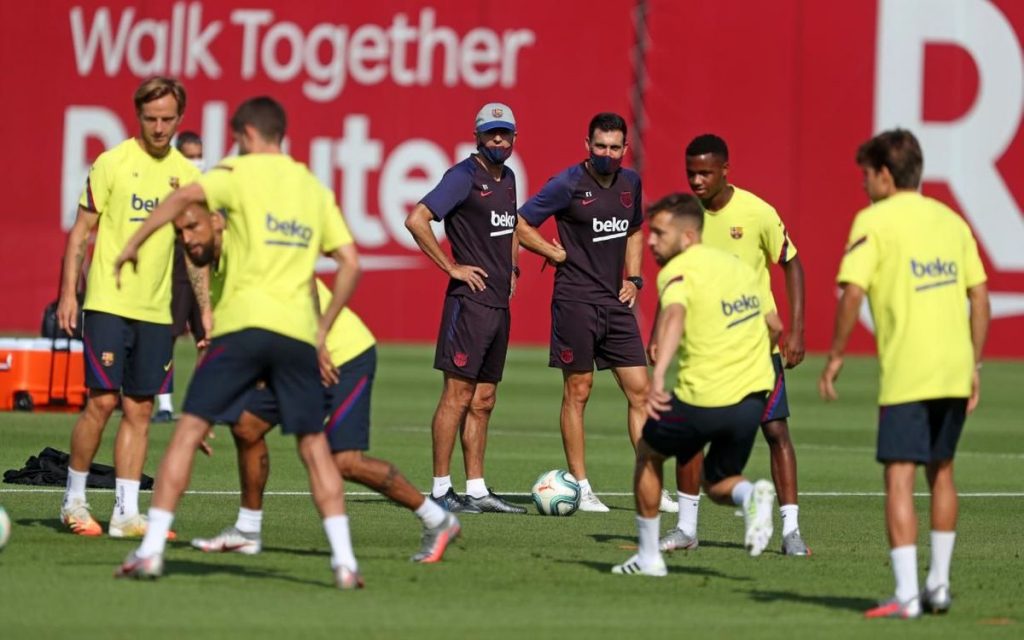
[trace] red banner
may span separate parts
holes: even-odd
[[[511,104],[521,129],[513,160],[521,202],[560,169],[583,158],[587,121],[598,110],[626,114],[642,165],[647,199],[686,187],[681,151],[691,136],[711,130],[730,142],[733,180],[777,206],[799,248],[807,274],[808,347],[826,349],[835,301],[834,276],[852,215],[866,203],[852,157],[857,145],[877,130],[899,124],[918,132],[926,151],[926,192],[948,201],[964,214],[979,238],[995,299],[989,354],[1024,356],[1024,203],[1019,176],[1024,174],[1024,146],[1018,129],[1022,108],[1024,8],[1008,0],[888,0],[834,4],[794,0],[770,3],[607,2],[597,11],[586,1],[507,3],[450,1],[341,4],[180,2],[4,3],[0,8],[4,138],[17,161],[7,162],[4,216],[7,232],[0,237],[0,267],[6,275],[0,331],[37,329],[43,307],[55,297],[64,242],[89,165],[101,151],[138,131],[130,98],[141,77],[170,74],[183,80],[190,95],[183,128],[202,134],[208,164],[232,152],[228,119],[237,102],[256,94],[273,94],[289,113],[288,150],[335,190],[364,259],[365,275],[352,305],[384,340],[433,340],[446,278],[419,253],[403,225],[407,212],[453,163],[472,151],[472,120],[480,105],[493,99]],[[551,277],[533,257],[523,256],[524,275],[513,308],[513,338],[520,342],[546,342]],[[645,332],[654,296],[645,290]],[[871,344],[863,331],[857,347]]]

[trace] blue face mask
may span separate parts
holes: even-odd
[[[595,172],[605,176],[611,175],[618,171],[622,162],[622,158],[613,158],[609,156],[598,156],[592,153],[590,154],[590,163]]]
[[[478,152],[492,164],[497,165],[502,165],[510,156],[512,152],[512,147],[488,147],[483,144],[478,144],[477,148]]]

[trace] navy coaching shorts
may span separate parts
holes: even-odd
[[[673,394],[670,411],[662,415],[659,421],[649,418],[643,429],[642,437],[654,450],[666,457],[675,456],[680,463],[685,463],[710,444],[704,460],[704,477],[711,485],[725,478],[741,474],[749,458],[755,441],[765,404],[765,393],[752,393],[733,405],[722,407],[700,407],[684,403]]]
[[[634,311],[622,304],[607,306],[571,301],[551,301],[551,333],[549,366],[569,371],[593,371],[595,366],[600,370],[616,367],[647,366],[647,359]]]
[[[170,393],[173,389],[173,342],[171,326],[126,318],[103,312],[86,310],[84,316],[83,337],[86,365],[85,386],[90,389],[115,391],[120,390],[127,396],[152,396],[162,393]]]
[[[499,308],[478,304],[462,296],[447,296],[444,304],[435,355],[434,368],[462,377],[480,382],[496,383],[501,381],[508,347],[510,324],[510,313],[508,308]]]
[[[260,380],[264,381],[277,399],[283,432],[291,434],[317,433],[323,430],[323,395],[316,350],[311,344],[262,329],[246,329],[214,338],[195,371],[186,395],[183,410],[212,422],[219,421],[247,398]]]
[[[907,461],[923,464],[952,460],[966,419],[967,398],[942,398],[883,406],[879,407],[879,422],[876,459],[881,463]]]

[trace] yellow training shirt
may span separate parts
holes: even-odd
[[[79,203],[81,208],[99,214],[94,252],[88,275],[84,309],[114,314],[126,318],[161,324],[171,324],[171,290],[173,263],[174,231],[170,225],[161,228],[140,248],[137,269],[127,266],[121,271],[121,288],[117,287],[114,276],[114,262],[130,238],[157,205],[170,191],[193,181],[200,172],[173,147],[163,158],[155,158],[149,155],[134,137],[100,154],[92,166]]]
[[[986,277],[971,230],[964,220],[944,204],[915,192],[899,192],[859,212],[854,221],[837,279],[838,283],[852,283],[866,290],[873,316],[881,369],[879,404],[886,405],[949,397],[970,397],[974,359],[966,295],[966,289],[986,282]]]
[[[216,309],[213,337],[251,328],[265,329],[315,346],[317,319],[310,286],[318,253],[334,251],[341,244],[343,229],[341,217],[327,205],[326,190],[304,165],[283,154],[250,154],[226,159],[197,180],[205,194],[208,208],[225,212],[232,249],[223,253],[226,272],[222,295]]]
[[[727,205],[718,211],[705,210],[702,244],[724,250],[738,257],[757,272],[764,286],[770,290],[770,278],[769,265],[773,263],[784,263],[796,256],[797,250],[790,238],[777,212],[772,206],[749,191],[733,186],[733,194]],[[771,309],[775,309],[775,302],[772,298]]]
[[[346,306],[341,311],[326,338],[326,345],[331,357],[332,362],[336,367],[340,367],[376,344],[375,338],[360,317]],[[321,312],[325,312],[332,298],[332,292],[321,280],[317,279],[317,286]]]
[[[751,393],[772,390],[775,380],[768,329],[764,319],[765,314],[772,311],[770,292],[756,273],[736,257],[714,248],[698,243],[671,259],[659,272],[657,282],[661,310],[678,303],[685,308],[685,327],[679,350],[679,373],[675,393],[681,401],[695,406],[720,407],[735,404]]]

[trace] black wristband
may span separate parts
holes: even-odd
[[[634,284],[638,291],[643,288],[644,284],[643,278],[639,276],[631,276],[626,278],[626,280]]]

